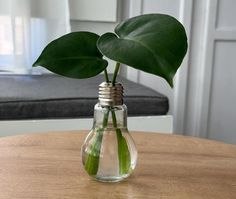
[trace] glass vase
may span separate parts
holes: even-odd
[[[119,83],[113,85],[110,83],[103,82],[99,87],[99,102],[95,105],[94,112],[94,120],[93,127],[86,138],[84,143],[82,147],[82,162],[87,173],[92,177],[100,181],[109,182],[115,182],[120,181],[126,178],[131,174],[134,169],[136,165],[137,159],[137,151],[133,140],[127,128],[127,109],[123,102],[123,86]]]

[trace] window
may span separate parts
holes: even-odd
[[[32,70],[32,65],[43,49],[50,41],[70,31],[68,0],[61,1],[55,0],[42,0],[38,1],[30,0],[20,0],[22,1],[14,0],[10,1],[0,0],[0,72],[23,74],[36,73],[43,73],[47,70],[38,67]]]

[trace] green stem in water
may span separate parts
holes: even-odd
[[[107,107],[107,111],[104,113],[103,124],[103,129],[107,127],[108,123],[109,113],[110,111]]]
[[[108,84],[109,81],[109,77],[108,76],[107,69],[104,70],[105,79]]]
[[[113,125],[116,130],[117,140],[118,150],[119,168],[119,173],[121,174],[125,174],[129,172],[130,166],[131,161],[130,154],[127,143],[125,139],[122,134],[121,130],[118,128],[117,127],[117,123],[116,116],[114,110],[111,110],[112,116]]]
[[[116,116],[114,110],[111,110],[112,117],[113,127],[116,128],[117,128],[117,123]]]
[[[110,110],[109,109],[104,113],[103,124],[103,128],[97,130],[93,142],[91,146],[90,153],[89,153],[85,164],[85,168],[87,171],[89,175],[96,175],[99,167],[99,163],[100,153],[103,135],[104,129],[107,127],[109,115]],[[116,116],[114,110],[111,109],[112,118],[113,124],[113,126],[116,130],[118,148],[119,168],[120,174],[124,174],[128,172],[130,168],[130,155],[126,140],[125,139],[122,134],[121,130],[117,127],[117,123]],[[115,85],[120,66],[120,63],[117,62],[116,65],[112,81],[112,84]],[[104,73],[106,82],[109,82],[109,79],[108,74],[106,69],[105,68]]]
[[[112,82],[113,85],[115,85],[117,76],[120,68],[120,63],[117,62],[116,65],[113,77]]]
[[[99,164],[99,159],[101,146],[103,135],[103,129],[98,129],[97,131],[96,129],[96,134],[94,138],[93,143],[92,143],[90,151],[87,157],[85,165],[85,169],[86,169],[89,175],[96,175],[98,170]]]
[[[89,175],[96,175],[99,167],[99,163],[100,153],[102,141],[104,129],[107,127],[109,114],[109,110],[108,110],[104,113],[103,122],[103,128],[101,129],[96,130],[94,139],[92,144],[91,145],[90,153],[88,155],[87,160],[86,158],[85,168],[87,171]]]

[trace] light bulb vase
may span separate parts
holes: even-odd
[[[131,174],[135,167],[137,162],[137,152],[135,144],[127,128],[127,109],[123,102],[123,88],[121,84],[116,82],[115,86],[111,83],[104,82],[99,85],[99,100],[94,109],[94,120],[93,127],[86,138],[82,148],[82,163],[87,173],[92,177],[100,181],[107,182],[117,182],[127,178]]]

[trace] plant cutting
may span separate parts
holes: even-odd
[[[47,45],[33,66],[42,66],[55,73],[63,76],[80,79],[93,77],[103,72],[105,81],[99,85],[99,100],[94,109],[94,124],[92,129],[86,139],[82,149],[82,158],[84,167],[88,174],[101,181],[119,181],[129,176],[135,167],[137,159],[137,151],[134,143],[127,129],[127,110],[123,102],[123,89],[122,84],[116,81],[121,65],[124,64],[142,71],[156,75],[165,79],[172,88],[173,86],[173,78],[177,70],[181,64],[187,50],[187,39],[185,30],[181,23],[171,16],[162,14],[147,14],[128,19],[118,24],[113,33],[109,32],[100,36],[91,32],[73,32],[65,35],[53,41]],[[112,79],[109,79],[107,69],[108,63],[106,57],[117,62],[114,71]]]

